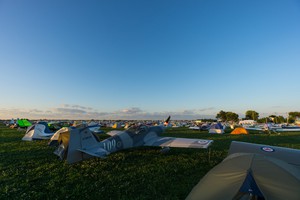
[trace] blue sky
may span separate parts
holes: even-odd
[[[160,0],[146,1],[136,0],[66,1],[0,0],[0,81],[1,87],[0,110],[0,119],[16,117],[35,119],[45,118],[98,119],[161,119],[170,114],[176,119],[193,119],[205,117],[215,117],[220,110],[236,112],[242,117],[247,110],[256,110],[261,117],[273,114],[284,115],[291,111],[300,111],[299,75],[300,71],[300,1],[255,0],[217,1],[200,0],[194,1]]]

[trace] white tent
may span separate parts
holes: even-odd
[[[27,141],[38,140],[49,139],[54,133],[50,131],[46,122],[40,122],[38,123],[33,125],[27,128],[27,130],[22,140]]]
[[[219,134],[223,134],[224,132],[225,125],[224,127],[221,123],[218,123],[211,125],[209,129],[209,133],[211,133],[216,134],[214,133]]]

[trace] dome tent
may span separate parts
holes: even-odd
[[[212,124],[209,129],[209,133],[212,133],[215,134],[213,133],[222,134],[224,133],[224,126],[220,123],[215,123],[217,124]]]
[[[48,124],[45,122],[39,122],[27,128],[26,132],[22,140],[27,141],[37,140],[50,139],[54,133],[55,132],[50,132],[52,131],[48,128]]]
[[[209,171],[192,190],[186,199],[188,200],[199,199],[205,200],[212,199],[240,199],[254,197],[257,199],[275,199],[273,200],[286,199],[293,200],[300,199],[300,173],[299,169],[281,160],[260,154],[246,153],[235,153],[230,155],[219,164]]]
[[[243,127],[238,127],[234,129],[231,133],[232,134],[249,134],[247,130]]]

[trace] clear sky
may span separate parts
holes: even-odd
[[[170,114],[175,119],[193,119],[205,117],[215,117],[220,110],[235,112],[242,118],[247,110],[256,110],[262,117],[274,114],[286,116],[287,111],[300,111],[300,92],[299,88],[300,64],[300,1],[286,0],[224,0],[220,1],[206,0],[93,0],[86,1],[65,0],[0,0],[0,119],[19,118],[39,119],[44,118],[92,119],[164,119]]]

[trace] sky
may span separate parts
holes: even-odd
[[[262,117],[274,114],[285,116],[292,111],[300,111],[299,77],[300,73],[300,1],[286,0],[166,0],[50,0],[0,0],[0,119],[20,118],[37,119],[163,119],[170,115],[175,119],[187,119],[214,118],[219,111],[235,112],[242,118],[247,110],[255,110]]]

